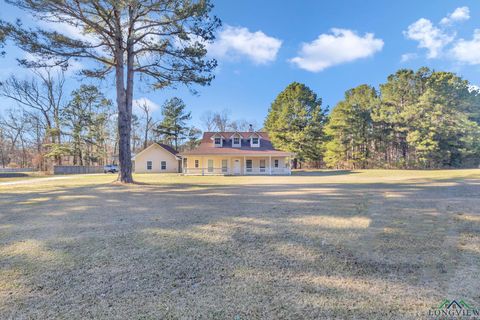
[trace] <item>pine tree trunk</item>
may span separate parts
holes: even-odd
[[[118,180],[124,183],[133,183],[132,173],[131,150],[130,142],[131,136],[131,107],[129,111],[127,104],[127,92],[124,85],[124,73],[123,54],[121,53],[117,55],[116,76],[116,88],[118,112],[118,123],[119,145],[119,160],[120,170]],[[132,94],[131,87],[129,94]]]

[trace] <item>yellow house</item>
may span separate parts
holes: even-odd
[[[266,132],[205,132],[199,146],[193,150],[180,153],[183,162],[182,169],[182,173],[190,175],[273,175],[277,174],[286,175],[291,174],[291,168],[290,164],[293,154],[288,152],[279,151],[274,148]]]
[[[134,162],[134,173],[177,173],[181,172],[181,158],[177,156],[178,152],[170,146],[159,143],[153,143],[153,144],[141,151],[132,158]]]

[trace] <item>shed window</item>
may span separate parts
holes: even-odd
[[[161,161],[161,170],[166,170],[166,161]]]
[[[195,168],[199,168],[199,160],[197,160],[199,159],[195,160],[195,165],[194,163],[195,167]]]
[[[153,167],[152,161],[147,161],[146,165],[147,169],[148,170],[152,170],[152,165]]]

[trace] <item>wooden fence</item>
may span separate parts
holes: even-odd
[[[54,166],[54,174],[56,175],[73,174],[82,174],[99,173],[103,173],[103,166]]]

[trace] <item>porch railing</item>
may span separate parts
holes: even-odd
[[[183,169],[183,173],[185,174],[200,175],[218,175],[231,174],[229,168],[211,168],[213,167],[207,168],[188,168],[184,167]]]
[[[228,175],[235,174],[232,168],[228,167],[228,168],[222,167],[224,168],[209,167],[211,168],[191,168],[183,167],[183,173],[191,175]],[[289,168],[276,168],[272,167],[270,171],[269,167],[262,168],[258,167],[247,168],[249,167],[245,167],[237,174],[253,175],[257,175],[280,174],[290,174],[291,172]]]
[[[266,168],[245,168],[245,174],[253,174],[251,175],[260,174],[290,174],[290,170],[287,168],[276,168],[272,167],[271,169],[268,167],[264,167]]]

